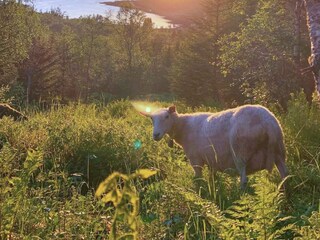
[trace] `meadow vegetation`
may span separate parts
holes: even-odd
[[[117,236],[121,236],[131,231],[123,215],[119,214],[109,198],[107,204],[94,196],[95,190],[104,179],[115,171],[128,175],[132,174],[139,169],[152,169],[158,172],[146,179],[136,177],[113,180],[118,193],[127,189],[140,205],[138,214],[134,215],[135,224],[135,235],[127,235],[124,239],[131,239],[135,236],[139,239],[318,239],[320,235],[320,194],[319,127],[320,111],[316,105],[309,106],[302,94],[292,98],[288,105],[287,113],[276,113],[283,126],[288,157],[287,162],[290,171],[286,195],[279,192],[280,177],[275,169],[270,175],[266,172],[256,173],[249,178],[249,187],[245,193],[239,191],[239,178],[220,172],[215,180],[205,171],[204,178],[195,182],[192,169],[186,160],[182,150],[177,146],[171,149],[167,145],[165,140],[154,142],[151,137],[152,128],[150,120],[139,115],[128,100],[124,100],[111,102],[105,105],[85,104],[54,105],[45,111],[34,108],[28,111],[29,121],[16,122],[6,117],[0,120],[0,134],[2,147],[0,157],[0,239],[108,239],[113,228],[113,221],[117,220]],[[188,112],[194,110],[177,101],[179,112]],[[133,205],[131,199],[124,197],[124,206],[130,209]],[[202,106],[195,110],[216,111],[215,107]],[[168,106],[167,102],[157,102],[159,106]]]
[[[108,16],[85,16],[71,20],[60,8],[44,13],[35,12],[31,0],[0,0],[0,102],[10,104],[28,116],[28,121],[14,121],[9,117],[0,118],[0,239],[202,239],[320,239],[320,116],[319,103],[311,99],[314,86],[312,74],[300,75],[299,70],[307,65],[310,46],[307,28],[301,19],[306,19],[304,10],[298,17],[295,12],[296,0],[202,0],[196,15],[188,16],[188,21],[175,28],[155,29],[150,18],[136,8],[121,7],[115,19]],[[285,194],[279,192],[281,181],[276,169],[270,174],[263,171],[250,176],[248,189],[241,193],[237,176],[220,173],[213,178],[206,168],[202,179],[193,179],[193,171],[181,148],[176,145],[170,149],[166,139],[156,142],[152,140],[152,125],[150,119],[143,117],[133,108],[131,100],[142,100],[163,107],[175,104],[179,112],[216,111],[249,103],[258,103],[268,107],[277,115],[283,127],[287,152],[287,164],[290,174],[286,181],[287,185]],[[170,1],[182,11],[179,5],[183,1]]]

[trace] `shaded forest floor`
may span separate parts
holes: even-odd
[[[67,106],[55,106],[45,112],[35,108],[28,111],[29,121],[15,122],[9,118],[0,119],[0,139],[2,146],[0,157],[0,239],[108,239],[115,211],[113,204],[105,204],[94,197],[94,190],[107,176],[116,171],[128,174],[142,168],[157,169],[158,173],[146,180],[136,180],[132,183],[139,197],[140,207],[138,218],[138,239],[320,239],[320,159],[320,110],[315,106],[309,107],[301,95],[289,102],[288,111],[284,114],[277,114],[283,127],[288,155],[287,160],[290,176],[287,180],[288,185],[287,196],[279,193],[280,177],[275,169],[271,174],[260,172],[249,177],[249,188],[245,194],[239,192],[239,178],[222,173],[215,179],[211,179],[206,169],[204,179],[194,181],[193,172],[180,147],[169,148],[165,140],[154,142],[151,137],[152,128],[150,120],[143,117],[135,111],[129,101],[118,101],[103,105],[95,105],[71,104]],[[203,111],[218,111],[213,107],[202,107],[193,109],[177,101],[178,112]],[[117,231],[120,235],[129,231],[127,224],[118,218]],[[154,104],[168,106],[166,102]]]

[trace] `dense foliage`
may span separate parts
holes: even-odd
[[[215,102],[227,106],[252,102],[258,102],[267,104],[276,103],[285,108],[290,94],[298,91],[302,86],[294,60],[293,49],[296,44],[294,26],[294,1],[208,0],[203,0],[201,14],[191,19],[193,24],[169,29],[155,29],[143,12],[133,8],[121,7],[116,18],[105,16],[89,16],[78,19],[70,19],[59,9],[40,14],[35,12],[30,8],[11,0],[0,5],[1,34],[0,39],[0,83],[10,87],[9,94],[14,95],[17,103],[43,102],[48,104],[55,98],[63,101],[76,100],[110,99],[124,97],[136,97],[149,94],[167,94],[193,105]],[[306,39],[306,28],[301,28],[303,32],[300,43],[301,58],[306,59],[308,43]]]
[[[287,163],[290,171],[286,196],[279,193],[280,176],[275,169],[270,175],[266,172],[256,173],[249,178],[249,188],[246,194],[240,193],[238,177],[221,173],[217,175],[217,179],[212,179],[206,170],[204,178],[193,182],[193,172],[182,151],[176,146],[171,150],[164,140],[155,143],[151,137],[151,122],[136,112],[127,101],[113,102],[106,106],[75,104],[64,106],[56,106],[44,112],[35,109],[28,112],[29,120],[25,122],[14,122],[9,118],[2,118],[0,126],[1,141],[2,147],[0,157],[0,235],[1,239],[14,238],[70,239],[71,237],[90,239],[107,236],[113,228],[113,218],[117,218],[117,234],[122,235],[130,232],[127,226],[138,231],[138,239],[314,239],[320,238],[319,222],[320,176],[318,120],[320,116],[320,112],[315,106],[310,109],[302,95],[289,103],[288,114],[279,116],[284,129],[288,155]],[[118,184],[119,189],[104,197],[125,209],[116,211],[111,204],[104,205],[93,196],[94,190],[90,187],[95,187],[110,174],[115,171],[129,175],[142,168],[156,169],[158,174],[146,180],[132,178],[113,174],[107,182],[112,182],[111,189]],[[126,202],[135,200],[135,196],[139,196],[140,208],[136,216]],[[184,113],[193,110],[177,102],[179,110]],[[122,218],[125,211],[129,211],[130,216]],[[216,110],[211,108],[197,110]],[[168,103],[156,103],[164,106]]]
[[[311,101],[310,89],[301,91],[302,83],[293,49],[299,44],[301,59],[306,59],[308,46],[305,27],[297,44],[294,29],[294,0],[202,0],[202,10],[194,18],[190,17],[188,25],[165,29],[155,29],[143,12],[133,8],[121,7],[115,19],[108,16],[85,16],[78,19],[70,19],[58,8],[46,13],[38,13],[26,4],[30,1],[0,0],[0,101],[13,104],[28,116],[28,121],[15,122],[9,117],[0,118],[0,239],[105,239],[121,237],[144,239],[320,239],[320,150],[319,105]],[[278,117],[283,127],[288,158],[287,163],[290,173],[285,194],[279,192],[280,179],[276,169],[270,174],[259,172],[249,177],[249,187],[245,193],[240,191],[238,178],[220,172],[214,179],[205,168],[203,179],[193,179],[193,171],[180,147],[169,148],[165,140],[154,142],[151,138],[151,122],[137,113],[127,99],[162,100],[151,104],[165,106],[175,102],[179,112],[214,111],[246,103],[259,103],[269,106]]]

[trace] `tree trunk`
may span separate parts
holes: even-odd
[[[27,107],[29,107],[30,99],[31,92],[32,82],[32,74],[30,70],[28,70],[27,73],[27,100],[26,98],[27,103]]]
[[[301,58],[300,60],[301,54],[301,14],[301,10],[303,1],[301,0],[296,0],[295,15],[295,37],[294,54],[294,58],[296,66],[299,70],[301,67]]]
[[[309,32],[310,39],[311,43],[311,55],[308,60],[310,65],[309,69],[313,72],[315,81],[316,83],[316,87],[318,94],[319,97],[320,95],[320,1],[318,0],[304,0],[307,16],[307,21]]]

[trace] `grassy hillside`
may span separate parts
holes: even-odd
[[[270,174],[263,172],[252,175],[249,179],[249,188],[246,194],[240,193],[238,177],[220,173],[215,180],[210,178],[206,169],[204,179],[194,181],[192,170],[185,158],[182,150],[176,146],[172,149],[168,147],[165,140],[154,142],[151,138],[151,122],[137,113],[128,101],[113,102],[105,106],[74,104],[66,106],[56,106],[47,111],[29,110],[29,122],[14,122],[9,118],[0,119],[0,138],[2,146],[0,157],[0,239],[108,239],[115,211],[113,204],[104,204],[93,196],[94,190],[102,180],[115,171],[127,174],[133,173],[136,169],[147,168],[158,169],[158,174],[146,180],[136,179],[131,183],[139,197],[140,209],[138,217],[138,239],[320,239],[320,185],[320,149],[320,110],[315,106],[309,107],[300,96],[290,102],[287,114],[278,114],[284,130],[288,156],[288,165],[291,175],[288,181],[287,197],[279,193],[277,187],[280,182],[279,173],[275,170]],[[203,107],[194,110],[177,102],[177,111],[184,112],[203,110],[217,111],[213,108]],[[119,234],[129,232],[125,223],[117,224]],[[165,107],[167,103],[156,103]]]

